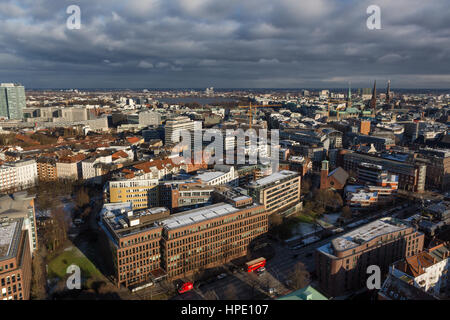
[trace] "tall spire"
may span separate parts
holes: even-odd
[[[389,104],[390,102],[390,80],[388,80],[386,95],[386,103]]]
[[[347,98],[347,108],[350,108],[352,103],[351,98],[352,95],[351,90],[350,81],[349,84]]]
[[[372,99],[371,97],[370,103],[369,105],[372,110],[372,111],[375,116],[376,112],[376,81],[375,79],[372,95]]]

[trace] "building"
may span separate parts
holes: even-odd
[[[27,230],[23,229],[23,218],[17,218],[15,219],[0,217],[0,298],[3,300],[26,300],[30,299],[31,283],[32,262],[29,244],[29,235]]]
[[[205,185],[200,182],[195,180],[191,181],[176,181],[160,182],[159,187],[159,205],[169,208],[173,212],[184,210],[197,208],[197,207],[212,203],[212,194],[214,191],[214,187]]]
[[[426,165],[427,169],[426,180],[426,184],[429,189],[433,189],[437,188],[443,191],[450,189],[450,149],[437,149],[425,148],[419,150],[415,160],[416,162],[421,164]]]
[[[197,142],[197,145],[200,146],[202,145],[202,131],[201,122],[193,121],[187,117],[178,117],[176,118],[167,120],[165,126],[165,144],[177,144],[181,139],[181,137],[178,141],[175,137],[177,132],[181,130],[189,130],[191,133],[191,143],[193,148],[194,142],[194,135],[192,131],[199,130],[200,134],[200,138]]]
[[[142,209],[151,207],[155,207],[159,205],[159,199],[158,186],[159,184],[158,179],[117,179],[119,180],[109,181],[105,184],[104,191],[104,197],[106,202],[113,203],[126,203],[131,202],[133,209]]]
[[[322,161],[321,176],[320,185],[320,189],[325,189],[332,188],[336,190],[342,190],[344,187],[349,177],[348,173],[343,169],[340,166],[329,173],[329,162],[326,160]]]
[[[379,165],[385,170],[398,176],[398,189],[409,191],[422,192],[425,190],[426,171],[427,167],[425,165],[415,164],[365,154],[353,152],[348,152],[343,155],[344,169],[348,172],[352,171],[357,173],[357,169],[360,163],[367,163]]]
[[[26,105],[25,88],[18,84],[6,83],[2,83],[0,86],[0,118],[3,118],[17,120],[22,120],[23,116],[23,109],[25,109]]]
[[[101,225],[107,236],[112,255],[112,261],[116,274],[116,281],[118,286],[128,288],[163,277],[170,279],[175,279],[189,276],[199,270],[219,266],[233,259],[246,255],[249,245],[254,239],[264,235],[268,229],[268,216],[262,205],[252,203],[241,206],[234,205],[227,203],[220,203],[168,216],[168,210],[163,208],[155,208],[144,210],[132,211],[131,203],[118,205],[106,204],[101,213]]]
[[[238,185],[239,179],[237,172],[235,172],[234,166],[222,165],[214,165],[214,171],[206,171],[198,174],[194,177],[199,180],[203,183],[207,185],[214,185],[229,184]]]
[[[382,218],[336,238],[316,250],[315,257],[316,272],[321,289],[330,296],[336,297],[365,287],[367,278],[367,267],[371,265],[378,265],[383,274],[387,274],[390,264],[405,257],[409,257],[423,250],[424,235],[406,223],[392,218]]]
[[[278,298],[275,300],[299,300],[303,301],[314,300],[328,300],[326,297],[317,290],[311,286],[310,285],[306,287],[290,293],[284,296]]]
[[[92,157],[81,162],[82,172],[82,179],[92,183],[102,183],[102,176],[108,172],[104,172],[107,165],[111,165],[113,161],[112,159],[112,155],[97,155]],[[105,164],[106,166],[101,166]]]
[[[9,195],[5,195],[0,197],[0,218],[19,218],[23,219],[22,227],[27,230],[28,230],[29,234],[28,238],[30,242],[28,246],[33,253],[38,247],[38,240],[36,222],[35,212],[34,195],[28,195],[26,191],[22,191]]]
[[[49,158],[41,157],[37,159],[37,164],[38,180],[41,181],[56,181],[58,177],[57,172],[56,164],[56,160],[53,158]]]
[[[18,160],[20,161],[11,162],[0,165],[0,192],[12,192],[23,189],[28,188],[35,186],[38,180],[37,165],[36,160]]]
[[[150,111],[143,111],[138,114],[139,127],[140,126],[152,126],[156,127],[160,125],[161,123],[161,116],[158,112]]]
[[[62,179],[77,180],[82,177],[82,161],[86,157],[82,154],[76,154],[78,155],[61,157],[56,163],[56,168],[58,179]]]
[[[301,176],[296,172],[285,170],[283,170],[257,180],[248,185],[249,194],[254,200],[256,202],[263,204],[266,211],[270,214],[292,207],[299,203],[300,203],[301,185]]]
[[[443,298],[447,298],[450,291],[448,279],[448,272],[450,268],[449,258],[450,256],[450,244],[446,243],[441,243],[437,245],[427,249],[412,256],[403,259],[392,264],[389,271],[390,275],[403,280],[438,299]]]

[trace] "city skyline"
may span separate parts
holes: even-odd
[[[447,89],[450,83],[448,54],[449,50],[449,24],[445,15],[447,4],[444,0],[431,3],[417,1],[378,1],[381,13],[381,29],[370,30],[367,26],[369,1],[335,1],[323,0],[310,3],[287,0],[275,2],[247,1],[244,5],[236,1],[219,3],[208,0],[187,1],[129,1],[126,6],[118,1],[77,1],[81,14],[81,29],[67,29],[66,22],[70,15],[66,11],[72,1],[11,1],[4,2],[0,8],[0,41],[9,44],[0,49],[1,82],[19,82],[28,88],[201,88],[212,86],[222,88],[345,88],[349,80],[353,87],[371,87],[375,79],[383,88],[389,79],[393,88],[414,88]]]

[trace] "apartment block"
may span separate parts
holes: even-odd
[[[58,176],[57,173],[56,160],[52,158],[40,158],[37,160],[37,164],[38,180],[41,181],[53,181],[57,180]]]
[[[6,163],[0,166],[0,192],[5,191],[11,192],[35,186],[38,179],[37,168],[37,164],[35,160],[20,160],[18,161]]]
[[[378,265],[383,275],[387,274],[390,264],[405,257],[409,257],[423,250],[424,235],[413,227],[399,220],[392,218],[382,218],[336,238],[315,250],[315,264],[316,272],[320,286],[328,295],[336,297],[361,289],[366,285],[367,277],[367,267],[371,265]]]
[[[440,243],[414,255],[395,262],[390,267],[389,274],[394,277],[398,278],[423,291],[433,296],[438,299],[444,299],[449,297],[450,290],[448,274],[450,267],[450,243]]]
[[[57,161],[56,165],[56,169],[59,180],[60,179],[79,180],[82,176],[82,166],[81,161],[85,159],[85,156],[82,154],[77,154],[79,155],[62,157]]]
[[[248,188],[249,190],[249,194],[254,200],[256,202],[263,204],[266,211],[270,214],[286,209],[299,203],[300,202],[301,186],[301,176],[296,172],[285,170],[283,170],[257,180],[249,184]]]

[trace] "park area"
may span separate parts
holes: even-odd
[[[67,275],[66,271],[69,266],[73,264],[80,267],[82,279],[90,279],[103,276],[100,272],[94,265],[79,249],[73,246],[67,248],[49,262],[48,267],[48,278],[57,278],[62,279],[66,277]]]

